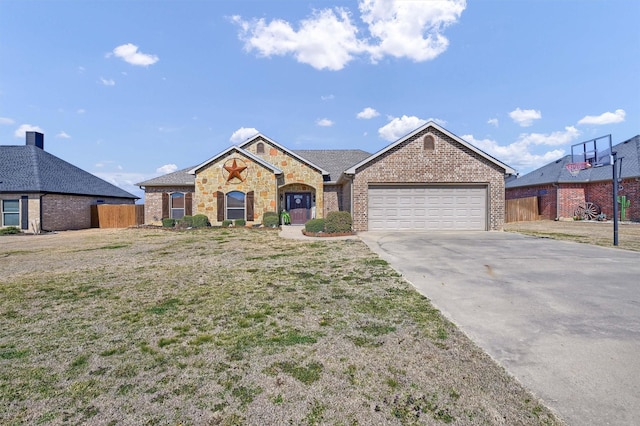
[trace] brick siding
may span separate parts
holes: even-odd
[[[613,217],[613,203],[612,182],[606,181],[589,183],[564,183],[556,185],[545,185],[516,188],[510,188],[506,190],[506,199],[510,199],[537,196],[539,205],[541,218],[553,220],[557,218],[561,219],[572,218],[576,207],[583,205],[587,202],[591,202],[599,206],[608,219]],[[623,180],[620,184],[623,189],[619,190],[618,196],[626,196],[630,203],[627,213],[627,219],[634,221],[640,221],[640,181],[634,178]]]
[[[42,220],[41,226],[43,230],[49,231],[73,230],[91,228],[91,205],[96,205],[100,199],[102,204],[134,204],[134,200],[126,198],[113,198],[75,195],[57,194],[45,194],[41,196]]]
[[[504,170],[485,158],[467,148],[445,134],[432,127],[426,129],[388,151],[368,164],[357,170],[353,182],[353,209],[354,231],[364,231],[368,230],[368,189],[370,184],[387,183],[404,183],[427,184],[449,183],[472,184],[480,183],[488,185],[488,229],[493,230],[502,230],[504,223],[504,201],[505,197],[504,186]],[[430,133],[435,139],[434,149],[425,149],[423,138]]]
[[[160,225],[162,219],[162,194],[166,192],[167,193],[179,192],[186,193],[194,193],[194,186],[177,186],[173,187],[145,187],[145,223],[149,225]]]

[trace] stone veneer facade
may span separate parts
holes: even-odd
[[[429,126],[403,142],[358,169],[353,179],[353,226],[355,231],[366,231],[368,227],[368,189],[370,184],[477,184],[486,186],[488,191],[487,201],[488,207],[487,217],[488,221],[487,226],[488,230],[502,230],[504,223],[504,170],[487,159],[469,149],[435,128]],[[434,139],[433,149],[426,149],[424,139],[425,135],[432,135]]]
[[[264,212],[277,212],[281,210],[284,194],[288,192],[310,192],[315,201],[314,205],[317,217],[322,217],[323,207],[322,173],[284,151],[263,138],[256,138],[242,148],[267,162],[283,172],[281,176],[277,176],[271,169],[243,154],[237,150],[232,150],[196,171],[194,205],[194,214],[205,214],[213,225],[220,225],[217,216],[217,192],[228,193],[232,191],[239,191],[246,194],[250,191],[254,191],[254,217],[247,217],[247,222],[261,223]],[[243,180],[236,178],[227,181],[227,174],[224,169],[224,165],[235,159],[238,165],[242,164],[247,167],[241,174]],[[258,152],[258,144],[262,144],[263,152]]]
[[[162,197],[163,193],[169,193],[169,194],[178,192],[185,193],[194,193],[194,186],[183,186],[145,187],[145,202],[144,206],[145,214],[145,223],[151,225],[161,225],[162,215]]]

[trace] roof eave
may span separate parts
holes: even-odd
[[[514,169],[467,142],[463,139],[452,133],[439,125],[433,121],[428,121],[428,122],[406,135],[402,137],[395,142],[389,145],[345,171],[346,174],[356,174],[357,169],[370,162],[421,132],[428,127],[433,127],[479,155],[503,169],[504,169],[505,174],[513,174],[517,173]]]

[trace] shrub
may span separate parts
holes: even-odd
[[[262,222],[265,227],[275,227],[279,226],[279,216],[277,212],[266,212],[263,214],[263,218]]]
[[[18,227],[12,226],[8,226],[10,227],[0,228],[0,235],[16,234],[20,234],[22,232],[21,231]]]
[[[230,220],[223,220],[222,223],[222,227],[228,227],[232,225],[232,221]]]
[[[179,220],[177,225],[181,228],[188,228],[193,226],[192,223],[193,219],[192,216],[186,215]]]
[[[197,214],[192,217],[192,227],[197,228],[201,228],[205,227],[210,226],[210,223],[207,216],[203,214]]]
[[[234,226],[238,227],[242,227],[245,226],[246,222],[244,219],[238,219],[234,220]]]
[[[350,213],[345,211],[334,211],[328,213],[325,222],[325,231],[328,233],[346,233],[351,232],[352,228],[352,217]]]
[[[323,232],[325,229],[325,219],[312,219],[305,223],[305,231],[310,232],[316,232],[314,233]]]
[[[174,227],[176,222],[175,219],[171,218],[163,218],[162,221],[162,226],[165,227],[171,228]]]

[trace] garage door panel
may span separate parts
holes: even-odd
[[[422,186],[418,187],[404,186],[389,187],[383,186],[373,186],[369,188],[369,230],[395,229],[400,230],[422,229],[427,230],[486,230],[487,200],[487,188],[483,186],[452,186]]]

